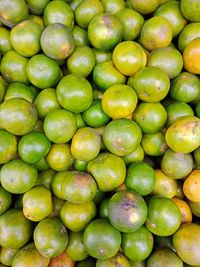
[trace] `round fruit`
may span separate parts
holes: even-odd
[[[114,256],[118,251],[120,247],[121,243],[121,235],[119,231],[113,227],[107,219],[96,219],[91,222],[86,228],[83,235],[83,241],[86,249],[91,256],[100,260],[105,260]]]
[[[73,74],[69,74],[61,79],[57,87],[56,91],[57,99],[60,105],[64,108],[70,111],[75,113],[79,113],[84,111],[88,109],[92,103],[93,97],[93,93],[92,88],[89,82],[83,77]]]
[[[118,252],[116,255],[108,259],[104,260],[97,260],[96,263],[96,267],[105,267],[109,266],[110,267],[114,267],[120,264],[124,267],[130,267],[130,265],[129,261],[122,253]]]
[[[7,100],[0,105],[0,125],[6,130],[11,133],[15,135],[23,135],[28,133],[32,131],[34,128],[36,124],[38,117],[37,111],[34,105],[28,101],[24,99],[20,98],[15,98]]]
[[[11,194],[7,191],[1,186],[0,187],[0,216],[10,207],[12,202],[12,198]]]
[[[73,136],[77,128],[76,121],[74,114],[67,110],[63,109],[55,109],[46,115],[43,126],[44,132],[46,136],[47,136],[49,140],[55,143],[60,144],[68,142]]]
[[[88,26],[88,38],[90,42],[95,48],[106,52],[108,51],[112,51],[113,48],[122,40],[123,30],[122,25],[119,19],[115,16],[109,13],[102,13],[104,14],[100,14],[93,17]]]
[[[200,202],[200,197],[198,191],[199,193],[200,183],[200,170],[196,169],[195,171],[194,169],[184,181],[183,188],[184,195],[191,201],[196,202]]]
[[[140,162],[136,163],[133,163],[128,166],[126,180],[125,178],[125,183],[128,188],[133,190],[135,191],[142,196],[147,195],[151,193],[154,187],[156,179],[155,172],[153,168],[151,166],[144,162]]]
[[[60,60],[65,59],[71,55],[75,47],[75,44],[73,36],[69,28],[62,24],[58,23],[54,23],[54,24],[47,26],[42,33],[40,41],[43,52],[49,57],[56,60]]]
[[[73,136],[71,144],[71,152],[73,157],[79,160],[89,161],[94,159],[95,158],[96,158],[99,153],[101,146],[101,139],[99,134],[92,128],[88,127],[85,127],[78,129],[74,135]]]
[[[158,196],[155,196],[150,198],[148,202],[148,214],[146,222],[146,226],[148,230],[155,234],[159,236],[167,236],[171,235],[177,231],[180,226],[181,222],[181,214],[176,204],[170,199]]]
[[[30,238],[32,234],[32,225],[30,221],[24,216],[22,210],[12,208],[10,209],[0,216],[0,240],[1,246],[5,247],[6,248],[11,248],[16,249],[20,248],[26,244]]]
[[[200,74],[200,65],[199,61],[200,55],[200,38],[195,38],[197,39],[192,40],[186,47],[183,52],[184,68],[189,72],[195,74]]]
[[[191,21],[192,21],[196,22],[195,21],[199,22],[200,11],[200,7],[199,2],[198,0],[182,0],[181,3],[181,9],[183,14],[185,18]]]
[[[112,59],[115,66],[121,73],[127,76],[132,76],[139,70],[144,67],[145,67],[147,61],[147,57],[145,53],[143,48],[137,43],[133,41],[125,41],[121,42],[114,48],[112,56]]]
[[[10,41],[10,33],[9,29],[8,29],[4,27],[0,27],[0,51],[2,55],[6,54],[8,51],[12,49],[12,47]]]
[[[59,218],[55,217],[56,218],[46,218],[40,221],[35,228],[33,233],[33,237],[35,245],[37,249],[44,257],[49,258],[53,258],[61,254],[65,249],[68,243],[68,235],[67,231],[65,227]]]
[[[129,78],[128,83],[131,87],[133,87],[137,94],[139,99],[146,102],[156,102],[160,101],[165,98],[167,94],[169,91],[170,85],[170,81],[168,76],[167,73],[157,67],[147,67],[138,71],[134,76]]]
[[[129,154],[123,157],[123,159],[126,165],[127,165],[134,162],[139,162],[143,161],[144,157],[144,151],[142,147],[141,146],[140,144],[136,149],[137,150],[135,150]]]
[[[167,129],[165,136],[167,144],[173,151],[181,153],[189,153],[193,151],[200,146],[200,119],[194,116],[187,116],[180,118]]]
[[[182,219],[181,218],[181,223],[191,223],[192,221],[192,212],[189,205],[188,204],[185,200],[180,199],[176,197],[175,196],[172,200],[175,202],[179,209],[180,210]]]
[[[12,98],[22,98],[27,100],[32,103],[34,103],[33,102],[35,98],[34,92],[33,92],[31,87],[26,84],[19,82],[14,82],[12,83],[11,83],[7,86],[6,91],[4,97],[4,101],[5,101]]]
[[[108,88],[104,93],[102,97],[102,107],[105,113],[110,117],[114,119],[125,118],[131,115],[134,110],[135,110],[138,100],[136,92],[130,86],[123,84],[115,84]]]
[[[131,260],[135,262],[144,260],[145,259],[149,256],[153,248],[153,236],[151,232],[143,226],[140,227],[140,228],[132,233],[123,233],[122,236],[122,248],[125,255]]]
[[[75,43],[76,48],[78,46],[83,46],[81,45],[88,46],[89,46],[89,42],[87,34],[87,31],[86,30],[82,28],[77,25],[76,24],[73,28],[72,32]]]
[[[33,187],[37,180],[38,176],[38,174],[36,168],[20,159],[15,159],[8,162],[2,166],[0,173],[0,177],[2,186],[9,192],[16,194],[21,194],[27,191]]]
[[[14,258],[17,253],[18,253],[19,249],[13,249],[9,248],[1,247],[0,256],[0,261],[1,263],[6,265],[7,266],[11,266]]]
[[[160,3],[160,0],[131,0],[131,4],[134,10],[138,11],[140,13],[145,15],[148,14],[152,13],[155,9],[156,10]]]
[[[50,258],[50,262],[48,266],[49,267],[75,267],[75,261],[70,258],[67,254],[65,250],[64,252],[59,255],[58,256],[51,259]]]
[[[186,263],[192,265],[200,265],[200,252],[197,248],[198,241],[199,243],[200,241],[200,226],[196,224],[192,223],[186,223],[188,224],[183,224],[173,236],[173,244],[179,257]]]
[[[123,191],[116,192],[110,199],[108,205],[108,217],[112,225],[121,232],[130,233],[135,231],[139,229],[144,223],[147,217],[147,207],[145,202],[143,198],[137,193],[131,190],[121,190]]]
[[[16,157],[17,149],[17,140],[15,136],[7,131],[3,129],[0,129],[0,164],[2,164],[6,163],[11,160],[15,158]]]
[[[128,119],[116,119],[118,120],[114,120],[107,124],[104,130],[103,135],[103,141],[107,149],[112,153],[118,156],[123,156],[127,155],[135,150],[138,146],[139,145],[142,138],[142,134],[140,129],[138,125],[133,121]]]
[[[103,3],[104,10],[106,13],[110,13],[115,15],[117,12],[122,11],[125,7],[125,2],[122,0],[112,0],[114,1],[106,0],[102,0],[102,5]]]
[[[147,155],[152,156],[160,156],[164,154],[168,147],[167,146],[164,135],[162,132],[159,132],[150,134],[152,133],[143,134],[142,140],[141,143],[142,148]]]

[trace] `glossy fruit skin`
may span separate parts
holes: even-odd
[[[8,51],[12,49],[12,47],[10,41],[10,32],[7,28],[1,27],[0,28],[0,49],[1,55],[3,55],[7,53]]]
[[[131,87],[133,87],[137,94],[139,99],[146,102],[156,102],[160,101],[165,98],[167,94],[169,91],[170,85],[170,81],[167,74],[163,71],[160,69],[156,67],[147,67],[138,71],[134,76],[129,78],[128,83]]]
[[[142,148],[147,155],[154,156],[160,156],[164,154],[168,147],[167,146],[164,135],[162,132],[157,132],[157,133],[150,134],[152,133],[147,134],[143,134],[142,140],[141,143]]]
[[[93,160],[89,162],[87,168],[88,172],[92,174],[96,181],[99,189],[104,192],[111,191],[113,190],[123,183],[125,179],[126,171],[126,167],[124,161],[119,157],[113,154],[106,152],[105,153],[101,153]]]
[[[28,191],[23,195],[23,212],[24,214],[29,220],[38,222],[39,221],[40,221],[51,214],[52,210],[52,196],[49,190],[43,186],[38,185],[34,187]]]
[[[61,76],[61,71],[59,66],[57,62],[54,60],[48,57],[44,54],[37,54],[30,58],[26,66],[26,71],[29,81],[35,86],[41,89],[45,89],[46,88],[55,86],[59,80]]]
[[[115,228],[121,232],[130,233],[135,231],[139,229],[144,223],[147,217],[147,207],[145,202],[143,198],[137,193],[129,189],[130,190],[123,190],[115,193],[110,199],[108,205],[108,217],[111,223]]]
[[[91,73],[95,65],[95,56],[93,50],[88,46],[79,46],[81,47],[76,47],[73,52],[67,60],[67,66],[70,73],[73,73],[81,76],[86,77]]]
[[[200,236],[200,226],[194,223],[186,223],[188,224],[183,224],[173,236],[173,244],[179,257],[186,263],[192,265],[199,265],[200,263],[200,255],[199,251],[196,246],[197,242],[199,242]]]
[[[62,182],[62,194],[63,198],[72,203],[78,204],[85,203],[92,200],[96,194],[97,188],[96,182],[90,174],[86,172],[72,171],[70,170],[56,175],[62,175],[64,176],[64,180]]]
[[[74,135],[73,136],[71,144],[71,152],[74,158],[78,159],[79,160],[88,161],[92,160],[98,156],[101,146],[101,138],[100,136],[93,128],[89,127],[84,127],[79,129],[78,129]]]
[[[0,215],[1,215],[10,207],[12,202],[12,198],[11,194],[7,191],[1,186],[0,187]]]
[[[29,243],[20,250],[15,256],[13,260],[12,265],[14,267],[19,267],[19,266],[23,267],[27,266],[36,267],[41,265],[42,266],[47,267],[49,262],[49,259],[41,255],[35,247],[34,243]]]
[[[182,223],[191,223],[192,221],[192,212],[190,208],[190,207],[186,201],[176,197],[175,196],[172,200],[175,202],[179,209],[180,210],[182,219],[181,220]]]
[[[94,68],[93,71],[92,76],[93,74],[93,80],[98,89],[105,91],[110,87],[113,85],[118,84],[124,84],[126,80],[126,78],[122,73],[118,71],[113,63],[113,61],[109,60],[107,60],[100,63],[97,63]]]
[[[200,52],[200,37],[191,41],[185,48],[183,52],[184,67],[187,71],[192,73],[195,74],[200,74],[200,66],[199,62]]]
[[[144,23],[144,19],[142,15],[134,10],[130,8],[122,8],[124,9],[120,9],[116,14],[116,15],[120,20],[122,24],[123,28],[123,40],[134,40],[138,37],[142,27]]]
[[[40,37],[43,29],[40,25],[32,20],[25,20],[13,27],[10,34],[10,40],[11,44],[15,51],[16,51],[21,55],[26,57],[30,57],[36,54],[40,51],[41,47],[40,46]]]
[[[193,101],[199,97],[200,93],[200,82],[197,76],[194,74],[187,72],[181,72],[176,78],[172,80],[170,89],[169,93],[172,99],[179,101],[186,102],[184,103],[189,103]]]
[[[102,107],[105,113],[110,117],[114,119],[127,118],[125,117],[131,116],[132,113],[135,109],[137,105],[138,99],[136,92],[129,86],[124,84],[115,84],[108,88],[104,93],[102,97]]]
[[[77,128],[76,121],[75,117],[73,113],[67,110],[63,109],[56,109],[51,112],[47,114],[44,120],[44,122],[43,127],[45,135],[47,136],[49,140],[55,143],[60,144],[68,142],[73,136]]]
[[[200,119],[194,116],[187,116],[179,119],[167,129],[165,136],[167,144],[170,148],[176,152],[183,153],[189,153],[195,150],[200,144]]]
[[[6,81],[11,82],[22,82],[26,83],[28,82],[28,78],[26,74],[25,68],[28,61],[29,60],[25,57],[24,57],[15,51],[13,50],[9,50],[2,58],[0,68],[2,76],[4,77]]]
[[[150,267],[154,267],[152,266],[159,267],[166,266],[183,267],[183,263],[181,259],[171,250],[166,248],[164,248],[156,251],[150,256],[147,262],[147,266]]]
[[[177,153],[173,151],[170,149],[168,149],[163,156],[161,163],[161,167],[163,172],[170,177],[174,179],[180,179],[184,178],[188,175],[189,175],[193,168],[193,160],[191,154],[185,153]]]
[[[47,162],[52,169],[56,171],[64,171],[71,167],[73,165],[74,159],[70,151],[70,147],[68,143],[60,144],[52,144],[49,152],[46,157]]]
[[[0,78],[0,104],[2,102],[5,92],[5,91],[6,87],[5,89],[6,85],[5,81],[2,77],[1,75]]]
[[[153,168],[146,163],[144,162],[140,162],[136,163],[133,163],[128,166],[126,180],[125,178],[125,183],[128,188],[133,190],[135,191],[142,196],[147,195],[151,193],[154,187],[156,179],[155,172]]]
[[[0,129],[0,164],[2,164],[6,163],[11,160],[15,158],[16,157],[17,147],[17,140],[15,136],[7,131],[3,129]]]
[[[2,186],[9,192],[16,194],[21,194],[27,191],[31,188],[33,187],[37,180],[38,176],[38,174],[36,168],[20,159],[14,159],[3,165],[3,166],[0,173],[1,181]]]
[[[133,9],[139,12],[140,13],[145,15],[146,14],[152,13],[159,5],[161,3],[157,0],[147,0],[149,1],[144,0],[140,1],[142,0],[131,0],[131,2]]]
[[[110,267],[114,267],[118,264],[122,264],[125,267],[130,267],[130,264],[128,258],[125,257],[123,253],[118,252],[116,255],[106,260],[97,260],[96,263],[96,267],[105,267],[109,266]]]
[[[122,42],[121,42],[114,48],[112,56],[112,59],[115,66],[121,73],[127,76],[133,76],[135,73],[146,65],[147,58],[143,48],[137,43],[134,41],[124,41]]]
[[[172,28],[169,22],[166,18],[159,16],[154,16],[156,17],[152,17],[145,22],[140,33],[140,41],[143,46],[148,50],[150,51],[157,48],[162,47],[168,46],[171,42],[173,35]],[[163,32],[162,37],[160,34],[160,30]]]
[[[96,15],[90,22],[88,26],[88,38],[91,44],[97,49],[107,52],[112,51],[113,48],[122,40],[123,30],[122,25],[119,19],[113,15],[108,13],[101,13],[103,14]]]
[[[142,134],[140,129],[138,125],[133,121],[128,119],[117,119],[108,123],[105,127],[103,134],[103,141],[107,149],[112,153],[118,156],[123,156],[127,155],[135,150],[138,146],[139,145],[142,138]]]
[[[75,10],[75,17],[77,24],[81,27],[85,29],[87,29],[90,22],[95,16],[104,12],[104,8],[102,2],[98,0],[84,0],[83,2],[82,0]]]
[[[74,232],[76,232],[83,231],[90,222],[91,221],[95,218],[97,212],[96,207],[96,206],[93,201],[85,202],[86,203],[77,204],[71,203],[66,201],[62,208],[60,212],[60,217],[65,226],[70,230]]]
[[[55,3],[54,1],[47,4],[44,10],[43,18],[46,26],[56,23],[60,23],[64,25],[70,29],[71,30],[73,29],[74,23],[74,14],[72,10],[68,4],[63,1],[57,0]]]
[[[73,51],[75,47],[75,44],[73,36],[70,30],[64,25],[59,23],[55,23],[46,27],[44,31],[42,33],[40,41],[43,52],[49,57],[56,60],[60,60],[65,59],[70,56]]]
[[[83,77],[73,74],[69,74],[61,79],[56,89],[57,100],[62,107],[70,111],[75,113],[79,113],[85,111],[92,104],[93,96],[92,88],[89,82]]]
[[[200,11],[200,6],[198,0],[194,0],[190,1],[186,0],[182,0],[184,1],[181,1],[181,9],[183,14],[185,18],[189,20],[194,22],[197,21],[197,22],[199,21]]]
[[[1,215],[0,220],[0,242],[3,247],[16,249],[20,248],[26,244],[30,238],[32,234],[32,225],[30,221],[24,216],[22,211],[21,209],[17,209],[11,208],[3,214]]]
[[[183,16],[181,9],[181,3],[178,2],[180,1],[173,1],[175,0],[164,3],[164,4],[159,6],[157,10],[155,11],[154,15],[158,16],[162,16],[166,18],[170,23],[172,27],[173,35],[173,37],[176,37],[184,28],[187,23],[187,19]]]
[[[37,225],[34,231],[33,236],[34,242],[36,247],[41,254],[45,257],[49,258],[53,258],[57,256],[63,252],[66,247],[68,243],[68,233],[65,227],[61,221],[60,219],[55,217],[56,218],[46,218],[40,221]]]
[[[0,261],[1,263],[6,265],[7,266],[11,266],[11,265],[16,254],[18,253],[19,249],[13,249],[9,248],[1,247],[0,256]]]
[[[113,227],[107,219],[96,219],[91,222],[86,228],[83,235],[83,241],[86,249],[91,256],[97,259],[104,260],[114,256],[118,251],[120,247],[121,243],[121,235],[119,231]]]
[[[196,202],[200,202],[200,198],[198,192],[199,192],[200,182],[200,170],[196,169],[195,169],[188,175],[184,181],[183,187],[183,191],[186,197],[191,201]]]
[[[77,261],[81,261],[87,258],[89,255],[85,249],[83,242],[83,232],[70,232],[69,237],[69,241],[67,246],[66,251],[69,257],[73,260]]]
[[[11,83],[7,86],[6,91],[4,97],[4,101],[13,98],[22,98],[27,100],[32,103],[34,102],[35,96],[31,88],[31,87],[26,84],[19,82],[15,82]]]
[[[64,266],[70,267],[74,267],[75,265],[75,261],[70,258],[65,251],[59,255],[58,256],[51,259],[50,258],[50,262],[48,266],[49,267],[58,267],[56,266],[62,267],[66,267]]]
[[[38,132],[33,132],[32,130],[32,132],[28,134],[23,136],[20,140],[18,144],[18,152],[22,160],[26,161],[28,163],[35,163],[39,161],[44,157],[46,156],[50,149],[51,145],[51,143],[47,137],[42,133]]]
[[[121,11],[125,8],[125,4],[123,0],[115,0],[111,2],[108,0],[102,0],[102,3],[104,7],[104,9],[106,13],[110,13],[116,15],[117,13],[117,12]]]
[[[37,111],[33,104],[26,100],[21,98],[14,98],[8,100],[4,102],[0,105],[0,123],[4,129],[11,133],[15,135],[23,135],[28,133],[32,131],[34,128],[36,124],[38,117]]]
[[[139,229],[131,233],[123,233],[122,236],[122,248],[124,252],[124,253],[130,260],[135,261],[141,261],[147,258],[150,254],[153,248],[153,236],[151,232],[144,226],[141,226]]]
[[[181,222],[181,214],[176,204],[170,199],[158,196],[155,196],[150,198],[148,202],[148,214],[146,222],[146,226],[148,230],[149,230],[154,234],[158,235],[159,236],[167,236],[171,235],[177,231],[180,226]]]

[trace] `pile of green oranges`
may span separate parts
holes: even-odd
[[[200,267],[200,0],[0,0],[0,267],[187,267]]]

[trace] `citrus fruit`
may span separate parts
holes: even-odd
[[[152,13],[155,9],[156,10],[160,3],[160,1],[158,0],[141,0],[143,1],[139,0],[131,0],[131,2],[133,9],[144,15]]]
[[[185,200],[180,199],[176,197],[175,196],[172,200],[175,202],[179,209],[180,210],[182,219],[181,220],[182,223],[191,223],[192,221],[192,212],[189,205],[188,204]]]
[[[118,156],[115,155],[108,152],[103,152],[105,153],[99,153],[99,155],[88,163],[87,168],[88,172],[92,174],[96,181],[99,189],[102,191],[111,191],[115,189],[124,182],[126,174],[126,167],[124,162],[123,159]]]
[[[147,58],[143,48],[137,43],[134,41],[124,41],[122,42],[121,42],[114,48],[112,56],[112,59],[115,66],[121,73],[127,76],[133,76],[135,73],[146,65]]]
[[[141,146],[140,144],[136,149],[137,150],[135,150],[127,155],[122,157],[126,165],[127,165],[134,162],[139,162],[143,161],[144,157],[144,151],[142,147]]]
[[[192,40],[185,48],[183,52],[184,68],[189,72],[195,74],[200,74],[200,66],[199,62],[200,52],[200,38],[195,38],[197,39]]]
[[[159,132],[155,133],[149,133],[143,134],[142,140],[141,143],[142,148],[147,155],[152,156],[160,156],[164,154],[167,149],[167,146],[164,135],[162,132]]]
[[[90,222],[91,221],[95,218],[97,212],[96,207],[96,206],[93,201],[89,201],[84,203],[79,204],[73,203],[66,201],[62,207],[60,213],[60,217],[65,226],[71,231],[76,232],[83,231]]]
[[[15,135],[23,135],[28,133],[32,131],[34,128],[36,124],[38,117],[37,111],[34,105],[28,101],[24,99],[20,98],[13,98],[3,102],[0,106],[0,123],[4,129],[11,133]]]
[[[6,91],[4,97],[4,101],[5,101],[12,98],[22,98],[27,100],[32,103],[34,102],[35,96],[31,88],[31,87],[26,84],[19,82],[12,82],[11,84],[10,82],[6,89]]]
[[[10,41],[13,48],[21,55],[26,57],[30,57],[34,55],[39,52],[41,48],[40,45],[40,37],[43,29],[42,28],[38,23],[32,20],[25,20],[13,27],[10,33]]]
[[[41,160],[42,158],[46,156],[50,149],[51,145],[51,143],[46,136],[42,133],[38,132],[33,132],[32,130],[32,132],[25,135],[21,138],[18,144],[18,151],[20,158],[29,163],[35,163]]]
[[[73,28],[72,32],[75,43],[76,48],[77,46],[81,46],[83,45],[88,46],[89,44],[88,36],[87,35],[87,31],[79,26],[77,25],[76,24]]]
[[[107,52],[101,51],[97,49],[93,48],[94,54],[95,54],[96,64],[102,63],[103,62],[110,61],[112,58],[112,54],[111,52]]]
[[[111,0],[113,1],[106,0],[102,0],[102,5],[103,3],[104,10],[106,13],[110,13],[115,15],[118,12],[123,10],[125,6],[125,4],[123,0]]]
[[[5,189],[9,192],[16,194],[21,194],[27,191],[33,187],[37,180],[38,176],[38,174],[36,168],[20,159],[13,159],[2,166],[0,174],[1,182],[2,185],[4,189]]]
[[[73,136],[77,128],[76,121],[75,117],[73,113],[67,110],[63,109],[55,109],[46,115],[43,126],[44,132],[48,139],[53,142],[58,144],[61,143],[65,143],[69,141]]]
[[[142,138],[142,133],[139,127],[134,121],[127,119],[118,119],[110,122],[106,125],[103,134],[103,141],[107,149],[112,153],[118,156],[123,156],[127,155],[135,150],[138,146],[139,145]]]
[[[144,162],[137,162],[129,165],[127,171],[127,175],[125,181],[126,186],[130,189],[131,189],[135,191],[142,196],[147,195],[151,193],[153,189],[155,184],[156,178],[155,172],[151,166]]]
[[[181,214],[178,207],[177,206],[171,199],[159,196],[154,196],[149,199],[148,204],[148,214],[146,222],[146,226],[148,230],[155,234],[159,236],[168,236],[173,234],[177,231],[180,226],[181,222]]]
[[[199,241],[200,237],[200,226],[196,224],[192,223],[186,223],[181,226],[173,236],[173,244],[179,257],[186,263],[192,265],[200,265],[200,255],[199,250],[198,250],[196,245]]]
[[[169,127],[166,132],[165,136],[167,144],[170,148],[176,152],[183,153],[189,153],[193,151],[200,146],[200,119],[194,116],[186,116],[181,118],[180,118]]]
[[[200,202],[200,198],[198,193],[200,185],[200,170],[196,169],[197,170],[194,170],[188,175],[184,181],[183,187],[183,191],[186,197],[191,201],[196,202]]]
[[[68,243],[68,233],[65,227],[61,221],[60,219],[55,217],[56,218],[46,218],[40,221],[35,228],[33,233],[33,237],[35,245],[37,249],[44,257],[49,258],[53,258],[61,254],[65,249]]]
[[[143,133],[155,133],[161,130],[161,128],[165,125],[167,118],[167,113],[165,109],[161,103],[157,102],[153,103],[148,103],[142,102],[138,104],[134,112],[133,117],[133,118],[137,124],[138,124],[141,129]]]
[[[67,60],[67,67],[70,73],[73,73],[81,76],[86,77],[91,73],[95,65],[95,56],[93,50],[88,46],[79,46],[81,47],[76,47],[73,52]]]
[[[3,129],[0,129],[0,164],[3,164],[15,158],[16,157],[17,147],[17,141],[16,137],[12,134]]]
[[[89,255],[86,250],[83,243],[83,232],[70,232],[69,237],[69,241],[66,250],[67,254],[72,260],[79,261],[86,259]]]
[[[190,21],[194,21],[195,23],[195,21],[199,22],[200,11],[200,7],[199,2],[198,0],[191,0],[193,1],[186,0],[182,0],[181,3],[181,10],[185,18],[189,20]]]
[[[108,205],[108,217],[111,223],[115,228],[121,232],[130,233],[135,231],[139,229],[144,223],[147,217],[147,207],[145,202],[143,198],[137,193],[129,189],[125,190],[124,190],[116,192],[109,200]]]
[[[84,111],[89,108],[92,103],[93,97],[92,87],[91,86],[89,82],[85,78],[75,74],[69,74],[61,79],[56,89],[57,100],[62,107],[70,111],[75,113],[79,113]]]
[[[130,267],[130,264],[128,259],[122,253],[118,252],[116,255],[106,260],[97,260],[96,263],[96,267],[104,267],[108,266],[113,267],[117,265],[118,264],[120,264],[124,266],[125,267]]]
[[[1,247],[0,256],[0,261],[1,263],[6,265],[7,266],[11,266],[11,265],[16,254],[18,253],[19,249],[14,249]]]
[[[100,260],[104,260],[113,257],[118,251],[120,247],[121,243],[121,235],[119,231],[113,227],[107,219],[97,219],[90,222],[90,223],[86,228],[83,235],[83,241],[86,249],[91,256]]]
[[[60,60],[65,59],[70,56],[74,49],[75,48],[75,44],[73,36],[69,28],[64,25],[60,23],[55,23],[46,27],[42,33],[40,41],[43,52],[49,57],[56,60]]]
[[[10,207],[12,202],[12,198],[11,194],[7,191],[1,186],[0,187],[0,215],[1,215]]]
[[[75,13],[75,19],[78,25],[83,28],[86,29],[87,29],[90,22],[95,16],[104,12],[104,10],[103,3],[99,0],[84,0],[80,2],[75,10],[74,15]]]
[[[165,98],[169,91],[170,87],[170,81],[168,76],[167,73],[157,67],[145,67],[138,71],[134,76],[129,78],[128,83],[131,87],[133,87],[137,94],[139,99],[146,102],[156,102],[160,101]]]
[[[31,14],[39,15],[43,14],[43,12],[46,6],[50,1],[51,0],[26,0],[27,5],[29,10]]]
[[[93,17],[88,26],[88,38],[90,42],[95,48],[106,52],[108,51],[112,51],[113,48],[122,40],[123,30],[122,25],[119,19],[115,16],[109,13],[103,13]]]
[[[65,1],[57,0],[56,1],[52,1],[47,4],[44,10],[43,16],[44,22],[46,26],[51,25],[56,23],[60,23],[64,25],[70,29],[71,30],[73,29],[74,23],[74,14],[70,6]]]
[[[38,222],[39,221],[40,221],[52,213],[52,198],[51,193],[48,189],[43,186],[38,185],[34,187],[28,191],[23,195],[23,212],[24,214],[29,220]]]
[[[156,17],[152,17],[145,22],[140,33],[140,41],[143,46],[148,50],[152,50],[160,47],[164,47],[169,45],[171,43],[173,35],[172,28],[169,22],[166,18],[159,16],[154,16]],[[162,35],[159,33],[162,32]]]
[[[12,49],[12,46],[10,42],[10,33],[9,29],[8,29],[4,27],[0,27],[0,51],[2,55],[6,54],[8,51]]]
[[[56,171],[64,171],[71,167],[73,165],[74,159],[72,155],[71,156],[70,148],[69,144],[65,143],[63,144],[52,144],[50,149],[46,157],[47,162],[52,169]]]
[[[63,267],[74,267],[75,265],[75,261],[74,261],[69,257],[65,251],[59,255],[58,256],[51,259],[50,258],[50,262],[48,266],[49,267],[58,267],[56,266]]]
[[[1,246],[9,248],[17,249],[20,248],[26,244],[30,238],[32,234],[32,225],[30,221],[24,216],[22,211],[23,210],[19,209],[12,208],[8,210],[5,213],[0,216],[0,240]]]
[[[131,233],[123,233],[122,236],[122,248],[124,252],[124,253],[130,260],[135,261],[141,261],[147,258],[150,254],[153,248],[153,236],[151,232],[144,226],[141,226],[139,229]]]

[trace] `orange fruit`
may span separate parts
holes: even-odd
[[[199,22],[200,12],[200,4],[198,0],[182,0],[181,3],[181,9],[183,14],[185,18],[191,21],[195,22],[195,21]]]
[[[139,13],[144,14],[144,15],[149,14],[156,10],[160,3],[160,0],[131,0],[131,4],[134,10],[138,11]]]
[[[183,200],[176,197],[175,197],[171,199],[175,202],[179,209],[181,213],[182,218],[181,221],[183,223],[188,223],[192,222],[192,212],[189,205],[188,205],[186,201]]]
[[[65,250],[64,252],[59,255],[58,256],[51,259],[50,260],[48,267],[74,267],[75,265],[75,261],[70,258],[67,254]]]
[[[125,5],[125,1],[121,0],[111,0],[113,1],[107,0],[103,0],[101,1],[102,3],[104,8],[104,12],[106,13],[110,13],[115,15],[118,12],[122,11],[124,9]]]
[[[197,39],[192,40],[186,47],[183,52],[184,68],[191,73],[196,74],[200,74],[200,38],[195,38]]]
[[[200,202],[200,197],[199,193],[200,187],[200,170],[196,169],[197,170],[193,170],[190,174],[185,180],[183,186],[183,191],[186,197],[190,200],[194,202]]]

